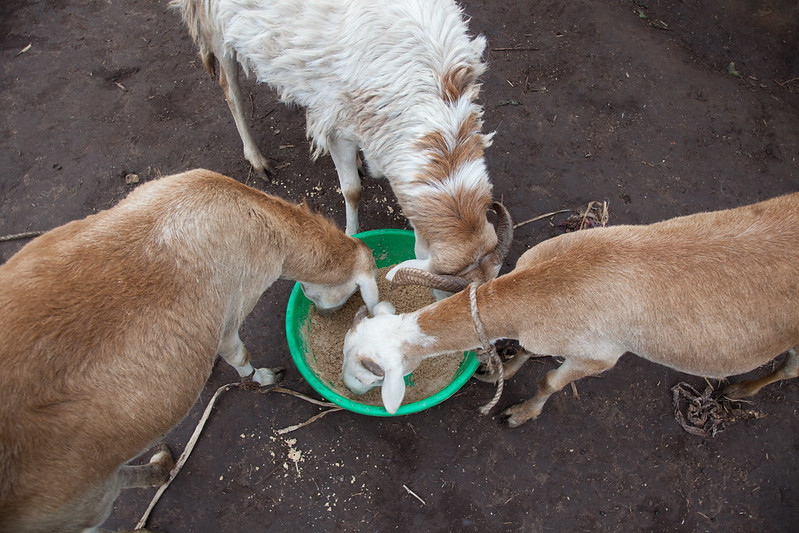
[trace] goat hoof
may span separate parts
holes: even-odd
[[[165,483],[168,479],[171,471],[172,471],[176,464],[172,454],[166,444],[163,443],[158,446],[155,454],[151,457],[149,462],[150,464],[159,466],[161,470],[161,479],[158,480],[158,484]]]
[[[286,370],[284,367],[275,367],[271,369],[271,370],[274,375],[273,382],[273,384],[280,383],[278,382],[282,381],[285,376]]]
[[[752,395],[752,393],[746,385],[748,385],[744,382],[740,383],[732,384],[727,386],[722,390],[721,395],[731,400],[741,399]]]
[[[500,417],[504,425],[510,428],[514,428],[518,427],[524,423],[521,422],[512,415],[507,415],[509,414],[503,412]]]
[[[150,459],[149,463],[160,463],[168,466],[168,470],[171,470],[175,463],[171,452],[166,444],[162,443],[157,447],[157,451]]]
[[[245,147],[244,152],[245,157],[250,164],[253,170],[265,181],[270,181],[270,178],[275,177],[275,171],[268,161],[258,149],[252,149],[252,147]]]
[[[262,168],[254,166],[253,167],[259,177],[265,182],[272,183],[273,179],[275,178],[276,174],[272,166],[266,161]]]
[[[248,380],[242,379],[242,382],[246,389],[250,387],[247,383],[247,381],[253,383],[252,389],[256,389],[265,386],[273,385],[281,380],[285,373],[285,368],[281,367],[276,367],[274,368],[259,368],[254,371],[252,376],[250,376]]]
[[[537,418],[537,416],[527,417],[517,412],[516,406],[513,406],[501,412],[499,416],[507,427],[511,428],[515,428],[520,426],[532,419],[533,420]]]

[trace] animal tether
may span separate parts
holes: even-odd
[[[491,401],[479,408],[480,414],[486,416],[498,402],[504,389],[504,370],[503,365],[494,345],[490,340],[486,332],[480,317],[477,302],[476,291],[478,286],[478,282],[472,282],[469,286],[469,293],[471,316],[482,348],[476,352],[478,360],[486,366],[490,375],[498,376],[497,383],[497,389],[493,398]]]

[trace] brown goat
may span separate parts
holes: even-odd
[[[782,367],[763,378],[726,387],[727,397],[747,397],[772,381],[799,376],[799,359],[795,349],[799,342],[799,192],[740,208],[681,217],[646,226],[619,226],[579,231],[545,241],[522,255],[513,271],[481,285],[476,291],[477,307],[490,339],[513,338],[529,351],[508,364],[505,376],[510,377],[531,353],[564,357],[564,363],[544,376],[533,399],[503,411],[512,427],[538,417],[548,397],[574,380],[612,368],[622,355],[628,352],[689,374],[718,378],[749,372],[788,350],[789,354]],[[357,394],[382,383],[384,404],[391,413],[400,405],[404,392],[403,376],[412,371],[423,358],[480,346],[470,308],[470,291],[464,291],[410,314],[394,315],[390,306],[379,303],[371,320],[360,314],[349,331],[344,346],[344,382]]]
[[[173,464],[168,453],[157,453],[150,464],[138,467],[124,466],[178,423],[197,400],[218,353],[243,376],[251,375],[262,386],[276,381],[276,369],[253,369],[237,331],[264,291],[279,277],[299,280],[320,309],[339,307],[359,287],[370,307],[377,302],[376,267],[369,249],[359,240],[347,236],[325,218],[210,171],[195,170],[143,184],[115,207],[55,229],[30,242],[0,268],[0,459],[0,532],[92,531],[106,519],[121,488],[163,483]]]

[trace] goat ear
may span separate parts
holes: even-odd
[[[404,397],[405,389],[405,384],[403,374],[401,368],[390,368],[385,370],[385,375],[381,390],[383,403],[387,412],[393,415],[397,411],[401,404]]]
[[[350,330],[354,331],[360,323],[366,318],[368,314],[367,307],[364,305],[359,308],[354,317]]]
[[[383,369],[372,359],[366,358],[361,361],[362,365],[370,372],[376,376],[383,377],[384,373]]]

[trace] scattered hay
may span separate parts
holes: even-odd
[[[564,209],[540,215],[516,224],[512,227],[515,229],[530,223],[549,218],[551,224],[565,232],[569,232],[596,227],[606,227],[609,217],[608,202],[591,201],[588,205],[585,210]],[[553,224],[552,220],[555,216],[567,213],[572,214],[563,221]]]
[[[584,211],[578,211],[559,223],[554,225],[565,232],[570,232],[597,227],[606,227],[609,218],[608,205],[607,201],[600,202],[596,201],[591,201]]]
[[[719,394],[713,397],[715,390],[709,383],[704,392],[700,393],[692,386],[684,382],[680,382],[672,388],[674,412],[675,419],[686,432],[702,437],[714,436],[725,429],[730,424],[739,420],[762,418],[762,414],[756,410],[742,408],[742,400],[731,400]]]

